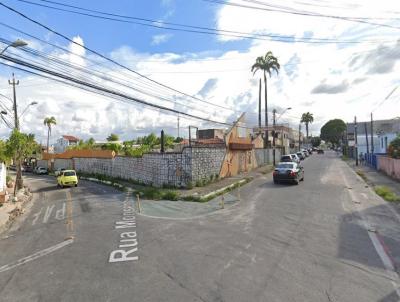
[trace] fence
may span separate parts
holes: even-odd
[[[400,180],[400,159],[396,159],[385,156],[379,156],[377,162],[378,160],[378,164],[377,166],[379,171],[382,171],[389,176],[394,178],[398,180]]]
[[[378,157],[386,155],[385,153],[377,153],[371,154],[373,153],[367,153],[366,155],[365,153],[366,164],[375,169],[378,169]]]

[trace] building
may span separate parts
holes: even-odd
[[[373,133],[371,137],[371,121],[357,123],[357,148],[358,154],[372,153],[372,141],[373,143],[373,153],[382,154],[387,153],[390,142],[396,138],[400,133],[400,118],[395,118],[393,119],[373,121]],[[354,123],[347,123],[346,135],[344,133],[346,144],[349,149],[349,156],[355,157],[355,127]]]
[[[302,145],[304,140],[304,136],[301,131],[299,136],[299,131],[291,128],[289,124],[279,124],[275,126],[275,148],[280,150],[284,154],[293,153],[298,151],[300,146]],[[273,136],[274,126],[267,126],[269,127],[254,128],[253,132],[259,134],[254,138],[256,148],[264,148],[260,146],[261,137],[263,138],[265,134],[265,130],[268,129],[268,138],[269,142],[268,144],[269,148],[273,148]]]
[[[66,150],[67,150],[69,146],[73,146],[78,144],[79,140],[79,138],[69,135],[64,135],[60,138],[59,138],[54,146],[54,152],[57,153],[62,153]]]
[[[198,139],[213,139],[215,138],[224,139],[224,135],[225,133],[224,129],[200,129],[202,130],[198,130]]]

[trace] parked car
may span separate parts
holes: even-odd
[[[303,149],[302,151],[305,157],[309,157],[309,154],[307,149]]]
[[[298,152],[296,153],[300,160],[304,160],[305,158],[304,152]]]
[[[55,177],[58,177],[62,172],[66,170],[65,168],[59,168],[57,169],[56,169],[54,173],[55,173]]]
[[[281,156],[280,162],[293,162],[293,159],[291,155],[289,154],[287,155],[285,155]]]
[[[73,186],[77,187],[78,185],[78,179],[75,171],[73,170],[65,170],[61,172],[61,173],[57,178],[57,185],[63,188],[65,186]]]
[[[317,154],[324,154],[324,150],[322,149],[318,149],[317,152]]]
[[[37,167],[36,170],[36,172],[34,173],[42,175],[44,174],[48,174],[48,172],[47,168],[41,167]]]
[[[273,180],[275,184],[279,183],[280,182],[291,182],[297,185],[300,181],[304,181],[304,168],[300,165],[296,163],[292,162],[280,162],[276,167],[273,173]]]
[[[290,154],[293,160],[293,162],[300,163],[300,159],[298,155],[296,154]]]
[[[25,172],[28,172],[32,173],[33,171],[33,167],[31,166],[25,166],[23,167]]]

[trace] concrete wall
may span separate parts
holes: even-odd
[[[396,159],[384,156],[378,156],[378,160],[377,167],[379,171],[382,171],[389,176],[394,178],[400,180],[400,159]]]
[[[255,149],[255,155],[257,163],[257,166],[261,166],[267,164],[272,164],[273,162],[273,150],[271,149]],[[278,163],[280,161],[281,155],[281,151],[278,149],[275,150],[276,163]]]
[[[164,185],[179,187],[184,187],[190,182],[196,182],[197,180],[204,179],[219,173],[222,161],[225,154],[225,148],[188,147],[183,149],[182,153],[154,153],[146,154],[139,158],[127,157],[116,157],[112,159],[86,158],[74,158],[75,169],[79,172],[94,174],[100,174],[123,179],[139,181],[146,184],[160,187]]]
[[[48,168],[49,164],[49,161],[47,160],[37,160],[37,167],[41,167]]]

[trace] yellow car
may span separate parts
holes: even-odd
[[[57,178],[57,185],[63,188],[65,186],[73,186],[77,187],[78,185],[78,178],[75,171],[73,170],[63,170]]]

